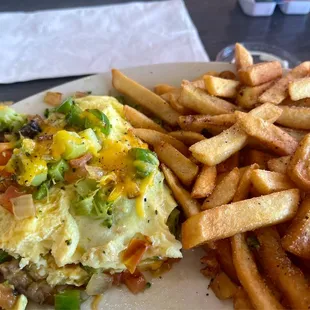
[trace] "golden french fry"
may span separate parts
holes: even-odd
[[[253,58],[249,52],[244,46],[239,43],[236,43],[235,46],[235,58],[236,68],[238,72],[241,68],[241,70],[245,70],[248,67],[252,65],[253,65]]]
[[[287,173],[287,169],[290,161],[291,160],[291,156],[285,156],[281,157],[275,158],[269,160],[267,164],[269,170],[280,173],[285,174]]]
[[[230,80],[218,77],[217,77],[206,75],[205,77],[204,75],[205,88],[208,92],[210,94],[214,96],[217,96],[227,98],[235,98],[237,94],[237,87],[238,87],[240,83],[238,81],[234,80]]]
[[[258,99],[261,94],[269,88],[271,87],[274,82],[275,81],[271,81],[257,86],[252,87],[250,86],[245,86],[241,87],[237,94],[236,101],[237,104],[242,107],[247,109],[251,109],[258,105],[259,103]]]
[[[202,77],[201,79],[200,79],[190,82],[191,84],[192,85],[197,88],[205,89],[205,83]]]
[[[233,114],[223,114],[219,115],[213,115],[215,116],[207,115],[194,115],[180,116],[178,122],[180,126],[183,130],[190,131],[200,132],[204,129],[213,129],[214,127],[222,129],[226,129],[232,126],[236,121],[235,115]]]
[[[289,94],[291,99],[295,101],[307,98],[310,98],[310,77],[304,77],[306,78],[297,79],[289,83],[288,90]]]
[[[255,86],[260,85],[278,78],[282,76],[282,67],[280,62],[276,61],[272,61],[270,62],[265,62],[259,63],[249,66],[245,69],[241,69],[238,71],[239,77],[241,83],[250,86]]]
[[[263,144],[269,148],[277,154],[282,155],[290,155],[294,153],[298,145],[298,143],[295,139],[285,132],[276,126],[264,120],[245,113],[236,111],[237,123],[244,132],[249,135],[259,140]]]
[[[182,115],[189,115],[194,113],[195,112],[185,107],[178,102],[178,99],[180,95],[181,89],[175,89],[171,91],[160,96],[162,98],[169,103],[172,108]]]
[[[237,291],[237,287],[223,271],[221,271],[216,275],[214,279],[212,279],[209,286],[212,290],[218,299],[223,300],[233,298]]]
[[[291,179],[301,188],[307,192],[310,188],[310,175],[309,171],[310,161],[309,155],[310,151],[310,134],[307,134],[301,141],[295,153],[291,158],[288,168],[288,173]]]
[[[154,130],[141,128],[133,128],[132,131],[133,134],[140,138],[140,139],[153,146],[157,144],[159,144],[163,141],[168,143],[170,144],[183,154],[188,156],[188,150],[185,144],[169,135]]]
[[[222,71],[219,75],[218,74],[219,78],[231,80],[237,80],[237,78],[235,74],[231,71]],[[208,75],[207,73],[206,75]]]
[[[171,91],[175,90],[176,88],[170,85],[166,84],[159,84],[154,87],[154,92],[158,95],[160,96]]]
[[[187,219],[194,215],[199,213],[200,211],[200,205],[196,199],[193,199],[188,191],[184,189],[176,177],[170,169],[163,164],[161,164],[161,168],[164,174],[166,182],[167,182],[176,200],[180,205]]]
[[[292,309],[310,309],[310,303],[309,286],[305,278],[300,269],[292,264],[292,263],[281,246],[280,237],[275,227],[268,227],[260,229],[255,232],[259,242],[259,247],[258,251],[261,262],[265,271],[272,280],[283,293],[287,299]]]
[[[244,161],[244,165],[251,165],[255,163],[258,164],[261,169],[265,169],[267,166],[267,162],[271,159],[275,157],[273,156],[268,153],[253,149],[245,149],[243,153]]]
[[[289,189],[295,188],[296,186],[290,179],[287,175],[281,173],[268,171],[266,170],[257,169],[252,172],[251,179],[252,183],[258,192],[263,195],[269,194],[271,193]]]
[[[203,211],[187,220],[182,224],[182,243],[184,249],[189,249],[204,243],[230,237],[238,233],[249,231],[261,227],[273,225],[292,219],[297,212],[299,201],[299,189],[292,189],[241,201]]]
[[[62,93],[56,92],[47,92],[44,97],[43,101],[47,104],[55,107],[60,105],[62,101]]]
[[[292,253],[297,256],[307,259],[310,259],[310,249],[309,245],[310,241],[310,196],[308,195],[302,202],[301,206],[300,206],[297,214],[293,220],[292,223],[287,230],[281,241],[283,248],[287,251]]]
[[[309,130],[310,128],[310,108],[304,107],[278,106],[282,109],[282,113],[280,116],[277,120],[277,123],[284,126],[299,129]]]
[[[232,241],[233,259],[235,267],[237,271],[238,277],[243,287],[247,293],[255,309],[283,309],[282,305],[279,303],[273,294],[269,289],[265,283],[263,279],[259,273],[258,269],[252,254],[246,242],[244,234],[239,234],[232,237]]]
[[[278,127],[287,133],[299,142],[304,138],[307,133],[308,135],[308,131],[295,129],[279,126]]]
[[[142,113],[135,109],[129,106],[125,105],[123,108],[124,115],[126,119],[133,127],[138,128],[150,129],[155,130],[159,132],[166,133],[166,130]]]
[[[252,173],[254,170],[259,168],[258,164],[255,163],[248,167],[246,167],[246,169],[242,174],[237,188],[233,199],[233,202],[235,202],[247,199],[249,195],[251,184],[251,179]]]
[[[177,121],[180,114],[171,108],[169,104],[162,99],[162,98],[143,86],[139,84],[133,80],[129,78],[119,71],[115,69],[112,69],[112,83],[114,88],[120,92],[124,94],[133,100],[138,104],[147,109],[154,114],[172,126],[177,125]]]
[[[210,167],[205,165],[204,164],[201,171],[197,177],[191,193],[192,198],[204,198],[210,195],[211,194],[215,187],[216,182],[217,170],[215,166]]]
[[[179,131],[175,131],[168,133],[171,136],[178,140],[183,142],[185,145],[189,145],[189,146],[198,142],[205,139],[206,138],[202,135],[196,132],[180,130]]]
[[[209,95],[203,90],[199,88],[196,88],[192,85],[187,83],[183,83],[181,92],[180,96],[178,100],[180,104],[181,104],[185,107],[201,114],[207,114],[214,115],[232,113],[236,108],[236,106],[222,99]]]
[[[288,87],[289,83],[295,79],[300,78],[302,78],[308,75],[310,71],[310,62],[308,61],[309,62],[304,62],[299,65],[293,69],[285,76],[281,78],[273,85],[267,90],[259,97],[259,102],[264,103],[269,103],[278,104],[282,102],[288,95]]]
[[[212,193],[209,197],[207,197],[202,206],[203,211],[204,210],[209,209],[229,203],[233,198],[236,192],[238,185],[240,177],[240,173],[238,168],[235,168],[225,176],[221,182],[217,184]]]
[[[247,144],[248,140],[248,135],[238,126],[240,125],[235,124],[228,129],[224,131],[218,135],[209,139],[203,140],[191,146],[190,150],[195,158],[201,162],[210,166],[213,166],[218,164],[225,160],[235,153],[243,148]],[[281,112],[279,108],[274,105],[270,104],[265,104],[250,111],[247,115],[252,115],[266,119],[270,122],[274,122]]]
[[[216,166],[218,175],[219,174],[222,173],[229,172],[236,167],[238,167],[239,163],[239,152],[238,152],[234,154],[227,159]]]
[[[159,160],[167,166],[175,173],[182,183],[188,186],[192,183],[197,175],[199,170],[198,166],[180,152],[170,144],[165,142],[160,143],[156,145],[155,144],[154,149],[158,156]]]
[[[310,98],[301,99],[301,100],[294,101],[290,98],[288,97],[282,101],[281,104],[282,105],[291,106],[304,107],[308,107],[309,109],[310,105]]]
[[[247,294],[243,288],[239,287],[238,288],[236,294],[235,294],[233,299],[234,303],[234,310],[254,310],[254,308]]]
[[[220,272],[220,266],[218,260],[217,262],[216,254],[214,250],[209,249],[207,250],[206,251],[206,255],[201,258],[200,261],[202,264],[206,265],[205,267],[200,270],[200,271],[205,277],[210,278],[210,277],[213,278]]]

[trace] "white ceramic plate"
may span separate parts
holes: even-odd
[[[125,287],[121,288],[113,288],[104,295],[99,305],[98,310],[104,309],[115,310],[155,310],[159,309],[164,310],[168,309],[183,310],[218,309],[232,309],[232,303],[229,301],[223,302],[217,299],[208,287],[209,281],[200,272],[201,267],[200,258],[204,253],[200,250],[193,251],[184,251],[184,257],[180,263],[176,264],[170,272],[162,275],[162,278],[151,279],[152,287],[143,293],[136,295],[129,293]],[[191,80],[199,76],[208,71],[221,71],[228,70],[235,71],[233,65],[225,63],[180,63],[145,66],[121,70],[127,75],[147,87],[151,88],[155,85],[161,83],[167,83],[178,87],[183,79]],[[64,97],[72,95],[76,91],[91,91],[95,95],[107,95],[112,88],[111,83],[111,75],[110,72],[84,78],[52,88],[50,91],[57,91],[63,93]],[[42,114],[47,106],[43,102],[45,91],[14,104],[14,108],[20,112],[32,114]],[[82,306],[82,310],[91,309],[92,300],[88,299]],[[39,308],[38,305],[29,305],[28,309],[53,309],[45,307]]]

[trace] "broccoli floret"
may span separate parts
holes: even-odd
[[[15,132],[19,131],[21,127],[27,122],[26,116],[16,113],[14,110],[7,106],[0,106],[0,132],[6,131]]]

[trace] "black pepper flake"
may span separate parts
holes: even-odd
[[[147,200],[147,198],[144,198],[145,203]]]
[[[159,276],[159,279],[162,279],[162,276]]]
[[[158,211],[156,209],[155,212],[156,216],[158,213]]]
[[[72,168],[72,172],[76,172],[76,168]]]
[[[105,254],[107,253],[103,250],[102,253]]]
[[[150,220],[146,221],[149,223],[150,223]]]
[[[70,239],[66,240],[65,241],[68,246],[72,244],[72,240]]]
[[[209,293],[207,293],[206,296],[209,296]]]

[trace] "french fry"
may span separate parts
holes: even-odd
[[[258,269],[252,254],[246,242],[245,235],[243,234],[239,234],[232,237],[232,241],[233,260],[239,279],[243,287],[247,293],[255,309],[284,309],[267,286],[259,273]]]
[[[236,101],[237,105],[239,105],[239,106],[247,109],[251,109],[258,105],[259,103],[258,99],[261,94],[269,88],[270,88],[274,81],[272,81],[256,86],[253,87],[249,86],[245,86],[241,87],[237,94]]]
[[[268,171],[266,170],[257,169],[252,172],[251,179],[252,183],[256,189],[260,194],[265,195],[275,192],[291,189],[296,187],[296,186],[290,179],[287,175],[281,173]]]
[[[253,149],[246,149],[248,150],[244,150],[243,154],[244,160],[244,165],[250,165],[255,163],[258,164],[261,169],[265,169],[267,166],[267,162],[271,159],[275,157],[269,154],[268,153]]]
[[[180,89],[176,89],[162,95],[161,94],[161,98],[162,98],[169,103],[172,108],[182,115],[189,115],[195,113],[195,112],[185,107],[178,102],[178,99],[180,95],[181,90]]]
[[[203,211],[204,210],[209,209],[229,203],[233,198],[236,192],[238,185],[240,177],[240,173],[238,168],[235,168],[225,176],[221,182],[217,184],[211,195],[207,197],[202,206]]]
[[[310,98],[310,77],[306,77],[304,78],[298,79],[293,81],[289,83],[288,90],[289,94],[291,99],[295,101],[307,98]]]
[[[281,78],[273,85],[267,90],[259,97],[259,102],[264,103],[280,104],[288,95],[288,87],[289,83],[295,79],[300,78],[302,78],[308,75],[310,71],[310,62],[304,62],[299,65],[293,69],[285,76]]]
[[[248,67],[252,65],[253,65],[253,58],[247,49],[242,45],[238,43],[236,43],[235,46],[235,59],[236,67],[237,71],[241,70],[245,70]]]
[[[248,140],[248,136],[240,127],[236,124],[231,127],[218,135],[212,138],[203,140],[191,146],[190,150],[195,158],[201,162],[210,166],[213,166],[218,164],[225,160],[235,153],[243,148],[247,144]],[[246,115],[254,115],[270,121],[271,122],[275,121],[279,114],[281,110],[274,105],[270,104],[265,104],[254,109]]]
[[[159,132],[166,133],[166,130],[142,113],[135,109],[129,106],[125,105],[124,105],[123,109],[124,115],[126,119],[133,127],[138,128],[150,129],[155,130]]]
[[[214,115],[232,113],[236,108],[236,106],[222,99],[209,95],[203,90],[199,88],[196,88],[192,85],[187,83],[183,83],[181,93],[178,101],[185,107],[201,114],[205,114]]]
[[[273,62],[265,62],[259,63],[249,66],[245,69],[241,69],[238,71],[239,77],[241,83],[250,86],[257,86],[268,82],[278,78],[282,76],[282,67],[280,62],[276,61],[271,61]]]
[[[216,275],[214,279],[212,279],[209,285],[209,289],[210,287],[218,299],[223,300],[233,298],[237,291],[237,287],[224,272],[221,271]]]
[[[307,133],[308,135],[308,131],[295,129],[285,127],[277,126],[281,129],[287,133],[291,136],[296,140],[299,142],[306,136]]]
[[[197,177],[191,193],[192,198],[204,198],[210,195],[214,189],[215,187],[216,182],[217,170],[215,166],[210,167],[205,165],[204,165],[201,170],[201,171]]]
[[[310,259],[310,249],[309,245],[310,241],[310,196],[308,195],[302,202],[301,206],[300,206],[297,214],[283,237],[281,241],[283,248],[287,251],[293,253],[293,254],[306,259]]]
[[[237,152],[227,159],[216,166],[217,172],[219,174],[227,172],[229,172],[239,165],[239,152]]]
[[[215,116],[207,115],[196,115],[180,116],[178,122],[180,126],[183,130],[191,131],[200,132],[204,129],[212,129],[217,128],[222,129],[226,129],[230,127],[236,122],[236,118],[234,114],[224,114],[220,115],[213,115]]]
[[[201,79],[190,82],[192,86],[196,87],[197,88],[205,89],[205,83],[202,77]]]
[[[201,258],[200,261],[202,264],[206,265],[205,267],[200,270],[200,271],[205,277],[210,278],[210,277],[213,278],[220,272],[220,266],[218,261],[217,260],[215,251],[210,249],[210,250],[207,251],[206,255]]]
[[[239,287],[238,288],[236,294],[235,294],[233,299],[234,303],[234,310],[254,310],[253,306],[247,294],[243,288]]]
[[[206,138],[202,135],[196,132],[180,130],[179,131],[175,131],[168,133],[171,136],[189,146],[198,142],[205,139]]]
[[[310,108],[304,107],[278,106],[282,109],[282,113],[280,116],[277,120],[277,123],[284,126],[293,128],[298,129],[310,130]]]
[[[231,80],[237,80],[237,78],[235,74],[231,71],[222,71],[218,76],[219,78]]]
[[[188,150],[185,144],[169,135],[154,130],[148,129],[137,128],[133,128],[131,132],[142,140],[151,145],[154,147],[154,145],[159,144],[163,141],[168,143],[170,144],[183,154],[188,156]]]
[[[175,90],[176,88],[170,85],[166,84],[159,84],[154,87],[154,92],[158,95],[160,96],[171,91]]]
[[[280,238],[276,228],[268,227],[269,228],[260,229],[255,232],[259,242],[259,251],[258,249],[259,256],[265,271],[272,280],[279,288],[282,291],[289,302],[290,306],[294,309],[309,309],[310,303],[309,286],[304,276],[299,268],[293,265],[289,258],[287,256],[281,245]]]
[[[126,95],[133,100],[138,104],[147,109],[154,114],[172,126],[177,125],[177,121],[180,114],[171,108],[169,104],[162,99],[162,98],[143,86],[134,81],[126,76],[118,70],[112,69],[112,81],[113,87],[121,93]]]
[[[285,132],[276,126],[264,120],[242,112],[235,112],[237,119],[237,123],[241,128],[245,132],[249,135],[257,139],[266,146],[270,149],[277,154],[282,155],[290,155],[294,153],[298,145],[298,143],[295,139]]]
[[[290,220],[294,217],[298,208],[299,200],[299,189],[288,190],[254,198],[221,206],[201,212],[185,221],[182,226],[182,243],[184,249],[189,249],[204,243],[230,237],[238,233],[249,231],[261,227],[273,225]]]
[[[247,199],[249,195],[251,184],[251,179],[252,173],[254,170],[259,168],[258,164],[255,163],[248,167],[246,167],[246,169],[243,173],[240,178],[240,180],[233,199],[232,201],[235,202]]]
[[[288,97],[282,101],[281,104],[282,105],[290,106],[303,107],[310,107],[310,98],[301,99],[301,100],[294,101],[290,98]]]
[[[237,94],[237,89],[240,83],[238,81],[234,80],[230,80],[218,77],[211,76],[207,75],[204,76],[205,88],[210,95],[217,96],[227,98],[235,98]]]
[[[62,93],[56,92],[46,92],[46,93],[43,100],[45,104],[46,103],[47,104],[55,107],[60,105],[62,101]]]
[[[188,191],[184,189],[176,177],[170,169],[163,164],[161,164],[161,168],[164,174],[166,182],[167,182],[176,200],[180,205],[187,219],[199,213],[200,211],[200,205],[197,200],[193,199]]]
[[[198,166],[191,161],[175,148],[171,144],[163,142],[154,146],[154,149],[158,156],[159,160],[167,166],[175,173],[182,183],[188,186],[192,183],[197,175],[199,170]]]
[[[301,188],[307,192],[310,188],[310,175],[309,171],[310,161],[309,155],[310,151],[310,134],[307,134],[301,141],[295,153],[292,157],[289,164],[288,169],[288,174],[293,181]]]
[[[287,169],[290,161],[291,160],[291,156],[284,156],[282,157],[274,158],[269,160],[267,164],[269,170],[272,171],[280,173],[285,174],[287,173]]]

